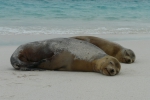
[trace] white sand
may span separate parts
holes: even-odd
[[[5,46],[0,45],[0,100],[149,100],[150,98],[150,62],[149,58],[150,54],[150,35],[137,35],[96,35],[98,36],[112,40],[126,47],[131,49],[135,52],[136,56],[136,61],[132,64],[121,64],[122,68],[120,74],[113,76],[105,76],[99,73],[89,72],[76,72],[54,71],[20,71],[14,70],[9,61],[11,55],[17,47],[19,45],[13,46],[15,45]],[[1,42],[8,44],[15,44],[19,41],[20,44],[24,42],[35,40],[40,40],[48,38],[61,37],[68,37],[72,35],[42,35],[44,36],[38,35],[33,36],[31,35],[24,36],[20,35],[16,36],[6,36],[0,36]],[[8,39],[10,39],[8,43]],[[128,40],[125,39],[128,38]]]

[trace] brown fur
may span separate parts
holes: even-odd
[[[19,60],[23,62],[24,63],[19,63],[23,65],[14,65],[19,67],[16,68],[22,70],[27,70],[44,69],[50,70],[67,71],[78,71],[91,72],[95,72],[102,73],[102,74],[111,76],[115,75],[119,73],[121,67],[119,62],[116,58],[107,55],[100,59],[96,59],[92,61],[88,61],[80,59],[77,59],[74,55],[69,52],[65,51],[63,51],[59,53],[54,55],[55,54],[51,51],[45,52],[43,51],[47,49],[47,48],[42,46],[42,45],[38,47],[33,45],[26,45],[19,51],[19,55],[18,56]],[[15,63],[14,61],[13,63]]]
[[[21,52],[20,50],[19,58],[21,61],[26,62],[36,62],[45,58],[49,58],[54,55],[53,52],[49,52],[49,54],[45,54],[43,51],[39,50],[43,48],[42,47],[40,48],[36,48],[38,49],[34,50],[30,47],[28,47],[24,48]]]
[[[76,71],[93,72],[97,72],[101,73],[105,75],[109,75],[110,76],[115,75],[119,73],[121,67],[117,59],[113,57],[109,56],[106,56],[101,59],[94,60],[90,62],[88,61],[77,59],[75,59],[73,55],[68,52],[62,52],[62,53],[53,57],[52,60],[47,60],[46,62],[42,63],[37,67],[39,68],[52,70],[65,71]],[[112,69],[115,72],[111,72]]]
[[[91,36],[77,36],[75,37],[71,37],[73,38],[89,42],[95,45],[100,48],[106,53],[111,56],[115,57],[116,58],[121,62],[126,63],[133,63],[135,59],[135,55],[133,51],[129,49],[127,49],[116,43],[100,38]]]

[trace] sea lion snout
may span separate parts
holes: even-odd
[[[129,64],[134,62],[136,57],[133,51],[129,49],[125,49],[123,53],[124,57],[122,61],[122,62],[127,63]]]
[[[97,72],[101,72],[103,74],[108,76],[112,76],[116,75],[120,72],[121,66],[118,60],[115,58],[111,56],[107,56],[103,57],[103,58],[96,61],[96,68],[97,66],[96,70]]]
[[[116,68],[109,65],[110,66],[107,66],[105,70],[104,69],[103,74],[111,76],[113,76],[117,74],[118,74],[119,70],[118,72]]]
[[[126,58],[123,58],[123,62],[127,63],[128,64],[135,62],[133,61],[135,60],[128,57],[124,57]]]

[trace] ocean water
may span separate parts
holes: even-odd
[[[150,34],[150,0],[0,0],[0,35],[27,34]]]

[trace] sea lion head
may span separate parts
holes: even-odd
[[[127,49],[125,47],[120,53],[119,55],[119,52],[117,56],[119,57],[117,57],[120,62],[125,63],[129,63],[127,64],[132,63],[134,62],[136,57],[134,53],[131,49]]]
[[[106,56],[102,58],[97,60],[96,63],[96,68],[95,69],[96,71],[108,76],[112,76],[116,75],[120,72],[121,66],[118,60],[115,58],[111,56]]]

